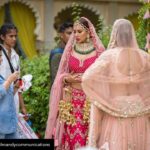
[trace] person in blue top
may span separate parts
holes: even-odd
[[[50,71],[51,87],[54,81],[55,77],[56,76],[59,65],[59,63],[61,59],[62,54],[64,50],[64,48],[69,39],[70,36],[73,30],[73,24],[70,22],[64,22],[59,28],[58,32],[59,34],[60,42],[57,48],[54,49],[50,51],[49,62]]]
[[[15,105],[14,100],[14,94],[17,90],[15,86],[14,88],[12,83],[18,79],[19,77],[19,73],[20,72],[16,71],[8,77],[6,81],[0,74],[0,139],[18,139],[17,132],[16,133],[17,127],[17,117]],[[0,66],[2,62],[2,49],[0,46]]]

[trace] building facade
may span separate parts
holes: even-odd
[[[115,20],[119,18],[129,18],[134,21],[135,17],[137,14],[138,9],[140,8],[141,4],[138,0],[81,0],[28,0],[1,0],[0,3],[0,15],[2,15],[2,9],[4,9],[5,5],[11,3],[16,3],[16,9],[14,9],[14,11],[19,8],[21,7],[19,6],[17,7],[18,4],[24,5],[26,7],[23,9],[28,9],[29,16],[32,16],[35,23],[34,26],[34,30],[33,27],[31,31],[35,35],[34,40],[36,49],[40,51],[46,50],[46,51],[50,49],[54,46],[54,38],[56,34],[56,30],[57,26],[58,25],[62,22],[71,18],[72,5],[73,3],[77,3],[81,8],[84,16],[88,17],[91,20],[93,20],[93,25],[98,17],[99,17],[103,18],[104,24],[108,25],[112,25]],[[24,20],[28,18],[28,17],[23,16],[26,15],[22,13],[22,17],[20,17]],[[30,20],[25,22],[27,22],[30,24],[31,17]],[[0,24],[4,23],[1,19]],[[13,9],[11,9],[12,14],[13,14]],[[21,9],[20,11],[19,10],[21,16]]]

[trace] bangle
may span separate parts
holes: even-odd
[[[64,84],[67,84],[66,78],[64,78],[63,81]]]
[[[18,88],[17,89],[20,87],[15,85],[14,84],[14,88]]]

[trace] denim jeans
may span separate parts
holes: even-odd
[[[19,137],[17,133],[18,132],[13,132],[15,133],[7,134],[0,134],[0,139],[19,139]]]

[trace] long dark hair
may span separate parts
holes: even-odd
[[[8,33],[11,32],[9,31],[13,29],[16,30],[18,33],[18,31],[17,27],[13,24],[9,23],[5,23],[7,24],[3,24],[0,29],[0,40],[3,44],[3,40],[1,39],[1,35],[4,36]]]
[[[2,46],[0,44],[0,53],[2,50]]]

